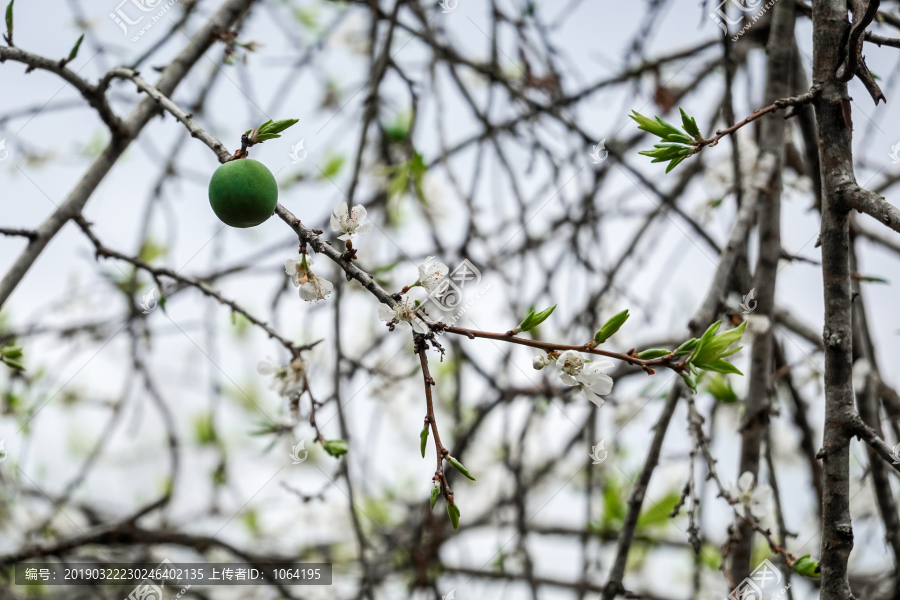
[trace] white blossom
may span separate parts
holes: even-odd
[[[299,294],[302,300],[313,302],[324,299],[332,293],[333,289],[333,284],[329,281],[309,271],[308,277],[306,282],[299,286]]]
[[[743,319],[747,322],[747,328],[751,334],[758,336],[765,335],[769,330],[771,326],[771,323],[769,319],[766,315],[762,315],[746,314]]]
[[[541,370],[550,363],[543,355],[536,355],[533,360],[533,368],[536,370]]]
[[[368,213],[363,205],[357,205],[350,210],[346,202],[341,202],[334,210],[331,216],[330,222],[332,231],[344,233],[338,239],[345,240],[349,240],[367,233],[371,230],[374,224],[371,222],[363,223]]]
[[[739,477],[737,488],[731,487],[730,494],[740,502],[735,507],[736,512],[742,517],[747,518],[748,513],[758,519],[764,516],[768,513],[767,504],[773,493],[771,486],[764,484],[757,486],[754,485],[755,478],[751,472],[746,471]]]
[[[418,279],[417,283],[430,292],[433,292],[441,281],[446,277],[449,272],[448,266],[440,262],[431,262],[435,258],[430,256],[425,259],[424,263],[418,265]]]
[[[265,361],[258,362],[257,370],[260,375],[271,375],[272,379],[268,387],[284,397],[289,397],[301,393],[304,389],[307,364],[303,361],[301,357],[297,357],[285,366],[278,365]]]
[[[429,328],[423,320],[416,315],[417,305],[416,300],[406,295],[402,295],[400,301],[392,308],[384,304],[379,304],[378,309],[378,315],[381,321],[390,322],[396,319],[398,328],[404,329],[412,326],[415,332],[425,334],[429,332]]]
[[[299,288],[299,294],[302,299],[308,301],[316,301],[324,299],[333,292],[333,284],[329,281],[313,273],[310,267],[313,260],[306,255],[301,255],[299,260],[288,259],[285,264],[285,271],[291,278],[294,285]]]
[[[598,406],[602,406],[604,402],[601,396],[609,394],[613,386],[613,381],[611,377],[601,371],[611,369],[615,364],[607,360],[599,360],[586,363],[579,353],[573,350],[567,350],[559,355],[556,365],[561,371],[560,378],[565,385],[579,386],[587,398]]]
[[[295,288],[305,282],[306,278],[307,267],[313,263],[312,259],[310,257],[301,255],[301,259],[288,259],[285,264],[285,272],[290,277]],[[305,261],[306,266],[303,265]]]

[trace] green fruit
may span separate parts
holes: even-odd
[[[277,204],[278,190],[274,175],[261,163],[251,159],[237,159],[219,166],[212,176],[209,186],[209,198],[211,207],[219,219],[231,227],[244,228],[256,226],[266,221],[273,213]]]

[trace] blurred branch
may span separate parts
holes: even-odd
[[[92,85],[65,66],[64,62],[53,60],[27,52],[19,48],[10,46],[11,47],[0,47],[0,65],[8,59],[28,65],[27,73],[36,69],[43,70],[56,74],[79,91],[84,98],[97,112],[103,122],[107,125],[114,139],[130,137],[130,130],[122,120],[113,112],[105,95],[106,86],[98,85]]]
[[[82,217],[78,215],[74,220],[95,247],[96,257],[113,258],[122,260],[148,273],[154,278],[161,293],[165,293],[166,286],[161,281],[160,277],[166,277],[195,288],[205,295],[228,307],[234,312],[240,314],[254,325],[262,329],[272,338],[280,342],[295,357],[317,345],[321,340],[305,345],[299,346],[283,337],[265,322],[258,319],[234,301],[226,298],[210,287],[206,281],[184,275],[164,267],[154,267],[139,259],[124,254],[105,247],[93,233],[88,222]]]

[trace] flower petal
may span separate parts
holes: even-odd
[[[773,490],[771,486],[767,484],[762,484],[756,488],[752,495],[753,501],[760,504],[764,504],[770,500],[773,494]]]
[[[738,485],[739,489],[743,492],[748,492],[752,489],[754,481],[754,477],[752,473],[746,470],[740,477],[738,481]]]
[[[257,372],[262,375],[269,375],[275,373],[278,367],[270,363],[265,361],[260,361],[257,366]]]
[[[584,371],[597,372],[607,371],[612,369],[616,366],[612,361],[603,359],[604,360],[593,360],[590,362],[585,364]]]
[[[316,283],[319,294],[321,299],[325,298],[331,294],[333,290],[333,286],[332,282],[321,277],[316,277]]]
[[[595,393],[587,387],[581,389],[585,396],[598,407],[602,407],[605,403],[601,396]]]
[[[367,212],[366,208],[362,205],[356,205],[350,212],[350,218],[357,223],[361,223],[367,216]]]
[[[356,230],[356,234],[361,235],[365,235],[371,230],[374,225],[372,221],[359,225]]]
[[[299,294],[300,298],[306,301],[314,301],[318,299],[319,295],[313,283],[312,282],[308,282],[303,284],[299,287]]]
[[[586,386],[588,388],[594,393],[598,395],[606,395],[610,393],[613,387],[613,379],[607,375],[603,374],[597,374],[597,379]]]
[[[579,353],[572,350],[568,350],[561,353],[558,357],[556,363],[557,368],[561,370],[564,369],[566,362],[580,357]],[[574,383],[569,385],[575,385]]]
[[[379,304],[377,309],[379,318],[380,320],[388,322],[394,319],[396,315],[392,308],[384,304]]]
[[[560,380],[565,384],[569,386],[577,386],[578,382],[575,378],[568,374],[563,371],[560,375]]]

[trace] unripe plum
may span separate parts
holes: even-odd
[[[277,184],[273,175],[262,163],[251,159],[236,159],[219,166],[212,176],[209,186],[209,198],[210,204],[217,217],[225,224],[238,228],[254,227],[266,221],[273,213],[277,204],[278,194]]]

